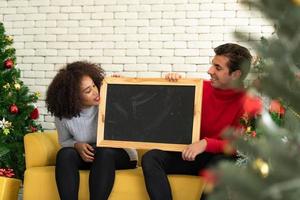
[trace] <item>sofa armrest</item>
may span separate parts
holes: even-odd
[[[25,158],[26,164],[26,168],[35,167],[46,166],[55,165],[56,157],[56,155],[59,149],[60,149],[60,145],[58,143],[58,139],[57,132],[55,131],[45,131],[47,132],[39,133],[30,133],[25,135],[24,138]]]

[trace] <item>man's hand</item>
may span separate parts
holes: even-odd
[[[180,74],[176,73],[169,73],[165,75],[165,79],[166,79],[171,82],[175,82],[182,78]]]
[[[185,149],[183,150],[182,155],[183,160],[190,161],[194,161],[197,155],[198,155],[204,152],[206,148],[207,144],[207,141],[204,139],[201,140],[191,144]]]
[[[94,158],[94,148],[90,145],[87,143],[83,143],[79,142],[74,144],[74,147],[80,155],[82,159],[86,162],[93,162]]]

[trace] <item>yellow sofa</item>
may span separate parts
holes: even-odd
[[[24,138],[26,169],[24,176],[24,200],[60,200],[56,186],[54,173],[56,154],[60,147],[58,143],[57,133],[55,130],[42,133],[33,133],[27,134]],[[109,200],[145,200],[149,199],[144,183],[143,172],[142,174],[141,166],[135,169],[123,170],[116,170],[116,177],[113,189],[109,198]],[[204,182],[199,176],[177,175],[168,175],[172,189],[173,200],[181,200],[185,199],[192,200],[199,200],[204,187]],[[89,171],[83,169],[80,173],[80,180],[79,199],[82,200],[89,199],[88,184],[88,175]],[[140,150],[138,152],[140,158],[144,151]]]

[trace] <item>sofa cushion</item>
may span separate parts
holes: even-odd
[[[24,192],[24,200],[60,200],[56,186],[55,177],[55,166],[48,166],[46,167],[33,167],[25,171]],[[109,200],[145,200],[149,199],[144,183],[143,173],[141,167],[136,168],[138,169],[118,170],[116,172],[116,177],[113,189],[111,194]],[[204,186],[203,181],[200,177],[184,175],[168,175],[172,189],[173,199],[178,200],[186,199],[191,200],[199,200],[199,198]],[[89,200],[88,179],[89,171],[84,170],[80,172],[80,180],[79,200]]]
[[[58,136],[56,131],[48,131],[44,133],[32,133],[25,135],[24,140],[25,155],[26,167],[27,169],[31,167],[48,166],[55,165],[57,151],[61,148],[58,142]]]

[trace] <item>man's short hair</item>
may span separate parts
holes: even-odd
[[[240,45],[232,43],[226,43],[215,48],[214,51],[216,55],[223,56],[227,57],[229,59],[229,63],[227,64],[229,68],[229,73],[231,73],[237,70],[241,70],[241,80],[245,79],[250,70],[251,63],[252,59],[252,57],[248,49]]]

